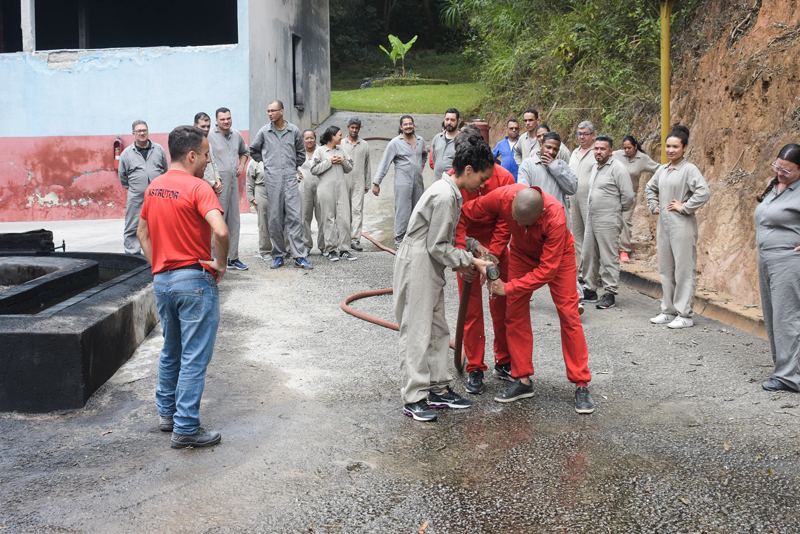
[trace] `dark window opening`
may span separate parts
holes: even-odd
[[[130,0],[119,0],[112,2],[105,0],[35,0],[36,50],[122,48],[169,46],[173,47],[236,44],[238,39],[237,0],[171,0],[167,2],[134,2]]]
[[[293,76],[293,84],[294,106],[297,109],[301,111],[304,109],[303,94],[303,80],[302,57],[301,39],[299,36],[292,34],[292,54]]]
[[[23,49],[22,41],[21,14],[21,5],[20,0],[2,0],[0,3],[0,53],[6,53],[21,52]]]

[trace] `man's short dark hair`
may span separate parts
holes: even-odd
[[[445,115],[450,114],[455,114],[456,116],[456,120],[459,121],[460,119],[460,115],[459,111],[455,108],[450,108],[446,111]]]
[[[147,125],[145,121],[143,120],[134,120],[132,124],[132,131],[136,131],[135,130],[138,125],[144,125],[147,129]]]
[[[534,114],[535,119],[538,120],[539,118],[539,114],[537,110],[533,108],[528,108],[523,112],[523,116],[526,114],[530,113]]]
[[[302,132],[302,136],[305,137],[306,133],[312,133],[316,139],[316,132],[312,129],[307,129]]]
[[[276,99],[276,100],[271,101],[269,104],[275,103],[280,107],[278,108],[282,110],[285,109],[282,101]],[[268,106],[269,108],[269,105]]]
[[[412,124],[414,124],[414,120],[412,116],[410,115],[404,115],[400,117],[400,125],[398,129],[398,133],[400,134],[404,133],[402,131],[402,125],[404,120],[409,118],[412,122]],[[442,126],[444,129],[444,124]]]
[[[536,128],[535,131],[537,134],[539,130],[544,129],[547,131],[545,132],[550,132],[551,130],[547,124],[541,123],[543,124],[539,124]]]
[[[201,120],[209,120],[210,122],[210,117],[207,113],[203,112],[198,112],[194,117],[194,124],[198,124]]]
[[[457,175],[461,175],[464,171],[467,165],[471,166],[475,172],[480,172],[494,166],[494,159],[490,147],[484,141],[477,144],[466,144],[462,146],[456,151],[453,161],[453,167]]]
[[[513,122],[517,124],[519,127],[519,121],[516,119],[513,118],[508,120],[506,126]]]
[[[595,137],[595,142],[601,141],[606,142],[608,143],[610,148],[613,148],[613,140],[610,136],[606,135],[599,135]]]
[[[549,131],[543,135],[542,145],[543,144],[548,140],[552,139],[556,139],[559,143],[562,143],[562,140],[560,136],[557,132]]]
[[[188,153],[192,151],[199,153],[202,146],[202,142],[205,137],[205,133],[200,129],[194,126],[186,125],[177,127],[170,132],[168,139],[168,144],[171,160],[176,161],[183,161]]]
[[[361,120],[357,117],[351,117],[348,121],[348,122],[347,126],[356,125],[360,128],[361,128],[362,124]]]
[[[225,107],[221,107],[217,109],[215,113],[215,118],[218,118],[219,114],[222,113],[230,112],[230,109],[229,109]]]

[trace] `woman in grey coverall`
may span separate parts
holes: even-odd
[[[798,277],[800,270],[800,144],[788,144],[782,148],[772,166],[776,175],[762,194],[757,197],[760,203],[755,212],[759,283],[762,302],[762,310],[775,369],[770,378],[761,385],[767,391],[800,391],[800,281]]]
[[[657,233],[658,263],[663,295],[660,314],[650,319],[652,324],[665,324],[671,329],[693,327],[693,307],[696,285],[696,246],[698,234],[695,212],[710,199],[710,189],[698,168],[684,159],[690,131],[684,126],[676,126],[666,138],[666,152],[670,163],[660,166],[646,186],[646,199],[650,213],[659,215]]]

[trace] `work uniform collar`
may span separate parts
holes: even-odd
[[[444,173],[442,179],[445,180],[452,189],[458,198],[462,198],[460,191],[454,180],[453,176],[448,173]]]
[[[612,163],[613,157],[609,157],[609,159],[602,165],[601,166],[598,162],[597,164],[598,172],[602,169],[611,165],[612,165]]]
[[[359,137],[356,142],[357,143],[352,143],[349,136],[348,136],[342,141],[349,143],[351,147],[352,146],[354,147],[363,142],[362,138]]]
[[[285,132],[287,129],[289,125],[288,121],[285,121],[285,125],[283,129],[279,129],[271,122],[268,124],[267,129],[268,131],[279,132]]]
[[[398,135],[399,136],[397,137],[406,142],[410,145],[410,143],[405,137],[402,133]],[[414,135],[414,136],[417,142],[418,141],[422,138],[419,135],[415,134]]]
[[[665,164],[667,167],[667,171],[671,172],[680,170],[687,162],[686,158],[684,157],[682,161],[677,165],[673,167],[669,167],[670,163]]]
[[[135,142],[134,145],[135,149],[141,153],[140,151],[143,150],[148,150],[152,148],[152,141],[148,139],[146,147],[139,147]]]
[[[215,126],[214,131],[215,129],[215,132],[220,134],[224,136],[226,139],[230,139],[232,135],[233,131],[233,129],[231,128],[228,134],[222,134],[222,132],[220,131],[218,126]]]

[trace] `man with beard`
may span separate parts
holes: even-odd
[[[460,119],[460,115],[458,110],[454,108],[450,108],[446,112],[444,120],[444,130],[437,134],[431,142],[431,151],[433,164],[434,180],[439,180],[444,173],[452,169],[452,163],[455,152],[453,141],[458,132],[458,126]]]

